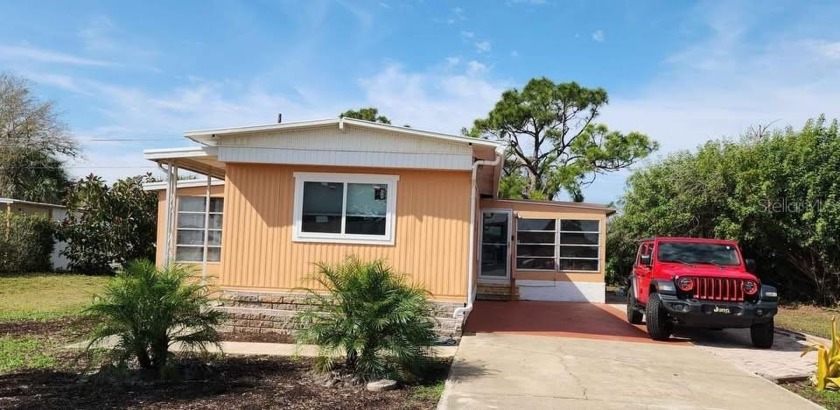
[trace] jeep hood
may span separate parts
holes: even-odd
[[[757,280],[754,275],[742,270],[740,266],[728,266],[720,267],[708,264],[696,264],[688,265],[673,263],[662,262],[659,270],[662,274],[669,275],[673,277],[680,276],[714,277],[723,278],[731,278]]]

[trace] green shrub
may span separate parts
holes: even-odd
[[[154,259],[157,222],[157,193],[143,190],[143,183],[155,181],[150,174],[120,179],[109,187],[101,177],[91,175],[76,182],[70,187],[67,197],[68,214],[58,232],[59,238],[67,242],[67,247],[61,252],[69,261],[69,266],[72,271],[91,274],[98,273],[113,273],[112,264],[122,265],[135,259]]]
[[[39,215],[24,215],[12,214],[7,227],[6,214],[2,213],[0,220],[0,273],[10,273],[44,272],[51,270],[51,255],[53,251],[55,242],[54,234],[57,226],[45,216]]]
[[[112,337],[117,338],[112,354],[123,364],[134,357],[143,369],[155,369],[161,377],[165,377],[170,354],[169,349],[175,342],[206,353],[208,344],[219,346],[219,336],[215,328],[223,321],[224,315],[220,312],[209,308],[208,287],[192,280],[192,271],[180,265],[173,265],[160,270],[150,261],[143,260],[130,263],[108,286],[102,296],[95,297],[93,305],[84,311],[98,325],[92,329],[88,352]]]
[[[318,273],[313,279],[328,292],[307,289],[309,296],[307,302],[311,309],[298,313],[296,318],[301,329],[297,338],[299,343],[310,343],[320,346],[316,370],[327,371],[334,369],[341,358],[349,371],[358,379],[363,381],[381,378],[403,378],[417,374],[427,362],[431,347],[436,339],[431,303],[427,298],[428,291],[418,286],[408,284],[404,276],[396,274],[381,261],[365,263],[354,257],[349,257],[345,262],[334,265],[318,264]]]

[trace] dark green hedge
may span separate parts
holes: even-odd
[[[2,212],[0,220],[0,273],[46,272],[51,270],[51,256],[55,243],[54,235],[57,225],[44,216],[36,215],[12,215],[7,225],[7,215]]]

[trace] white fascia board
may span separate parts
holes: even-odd
[[[183,158],[191,158],[214,157],[217,155],[217,148],[204,146],[202,147],[190,147],[172,148],[154,149],[144,150],[144,158],[150,160],[178,159]]]
[[[177,186],[178,189],[183,188],[206,187],[207,184],[206,179],[196,179],[194,180],[182,180],[178,181]],[[168,182],[164,181],[158,181],[156,182],[149,182],[143,184],[143,191],[151,191],[166,190]],[[211,186],[217,186],[224,185],[224,180],[212,179],[211,182]]]

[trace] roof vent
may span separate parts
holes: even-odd
[[[278,124],[282,123],[282,113],[278,113],[277,118],[277,122]]]

